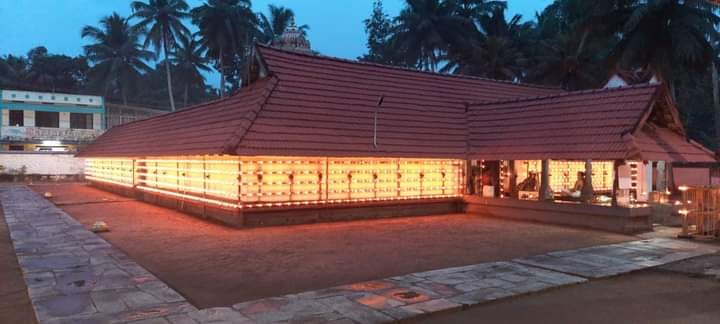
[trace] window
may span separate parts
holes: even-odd
[[[9,126],[24,126],[24,114],[22,110],[10,110],[9,113]]]
[[[59,128],[59,113],[57,112],[35,111],[35,125],[38,127]]]
[[[93,129],[93,115],[89,113],[70,113],[70,128],[75,129]]]
[[[24,146],[22,145],[9,145],[9,151],[24,151]]]

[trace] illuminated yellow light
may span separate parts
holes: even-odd
[[[678,190],[683,191],[683,192],[688,190],[689,188],[688,186],[682,185],[678,187]]]
[[[173,192],[176,196],[203,202],[218,202],[209,196],[238,200],[238,205],[270,207],[322,204],[327,203],[344,203],[417,199],[461,197],[464,187],[464,160],[435,160],[368,158],[312,158],[198,156],[182,158],[130,159],[86,159],[86,172],[92,181],[113,181],[129,186],[166,193]]]
[[[176,192],[158,189],[141,186],[139,186],[136,188],[147,191],[164,194],[181,198],[203,202],[231,208],[241,208],[237,204],[233,204],[220,201],[216,200],[203,198],[190,195],[177,193]]]
[[[86,179],[95,181],[108,183],[132,188],[133,187],[132,185],[120,182],[107,179],[104,179],[91,176],[85,176]]]

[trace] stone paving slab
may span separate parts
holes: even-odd
[[[376,323],[403,320],[427,314],[457,309],[497,299],[565,285],[585,282],[587,279],[509,262],[494,262],[475,265],[436,270],[308,292],[235,304],[233,308],[249,318],[264,323],[271,323],[314,319],[323,322],[338,320],[347,320],[356,323]]]
[[[169,315],[186,313],[198,310],[179,294],[103,239],[85,229],[80,223],[25,186],[0,186],[0,197],[5,217],[38,322],[43,323],[117,323],[161,318]]]
[[[713,245],[663,238],[645,240],[586,248],[568,251],[555,252],[524,258],[512,260],[518,263],[580,276],[586,278],[602,278],[662,265],[699,256],[718,252],[719,248]]]
[[[190,304],[179,294],[103,239],[87,230],[70,216],[25,186],[0,186],[0,197],[15,249],[39,323],[140,323],[144,324],[229,323],[377,323],[399,321],[438,312],[450,311],[499,299],[561,286],[586,282],[590,278],[599,278],[657,266],[692,257],[717,252],[717,247],[690,242],[666,239],[654,239],[550,253],[506,262],[494,262],[428,271],[289,295],[262,299],[235,304],[230,307],[219,307],[199,310]]]

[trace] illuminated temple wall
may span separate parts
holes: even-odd
[[[196,157],[139,159],[87,159],[85,175],[88,180],[135,188],[140,190],[165,194],[185,199],[228,207],[274,207],[331,203],[365,202],[391,200],[461,197],[464,189],[464,160],[365,158],[322,158],[207,156]]]
[[[577,179],[577,173],[585,171],[585,161],[550,160],[550,188],[555,192],[561,192],[564,190],[571,189],[574,185]],[[613,171],[614,161],[592,161],[592,183],[594,191],[612,191],[614,178]],[[541,166],[542,161],[538,160],[521,160],[516,162],[516,171],[518,182],[522,181],[526,178],[533,172],[540,175],[542,169]]]

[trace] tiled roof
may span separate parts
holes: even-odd
[[[468,115],[469,131],[468,140],[470,157],[489,160],[506,159],[626,159],[683,161],[687,159],[695,161],[705,161],[713,158],[703,148],[684,139],[681,135],[667,129],[645,123],[651,113],[660,85],[651,84],[609,89],[571,92],[550,96],[509,100],[471,105]],[[648,129],[655,129],[657,136],[648,134]]]
[[[462,157],[465,153],[466,122],[464,116],[466,103],[481,100],[492,100],[558,93],[558,89],[533,86],[525,86],[499,81],[422,72],[373,64],[352,62],[338,59],[280,51],[269,47],[257,47],[265,66],[280,83],[236,152],[241,155],[275,154],[279,155],[390,156],[413,156]],[[377,148],[374,144],[374,115],[377,110]],[[376,107],[382,95],[382,106]]]
[[[207,103],[183,110],[121,125],[110,129],[92,144],[80,152],[79,156],[109,157],[164,156],[218,154],[231,153],[237,144],[238,136],[251,124],[265,100],[277,82],[275,78],[267,78],[253,84],[244,91],[230,98]]]
[[[673,132],[667,129],[648,124],[636,137],[628,137],[627,140],[630,141],[629,147],[637,148],[636,157],[629,156],[637,160],[661,160],[679,162],[717,162],[712,151],[708,150],[698,143],[691,140],[687,140]]]
[[[305,156],[349,156],[463,158],[467,156],[486,159],[586,159],[618,159],[627,156],[631,146],[626,135],[636,129],[647,114],[659,86],[655,85],[566,93],[557,89],[476,78],[431,73],[283,51],[258,45],[259,61],[266,76],[230,98],[113,128],[82,152],[82,156],[148,156],[214,154]],[[642,143],[643,137],[630,139]]]
[[[283,51],[258,45],[258,53],[274,81],[258,81],[230,98],[111,129],[80,154],[84,156],[146,156],[235,153],[246,155],[314,155],[355,156],[359,155],[461,157],[465,155],[465,102],[532,96],[561,92],[554,88],[519,85],[508,82],[432,73]],[[374,144],[374,113],[377,109],[377,148]],[[381,95],[384,99],[381,108],[375,108]]]

